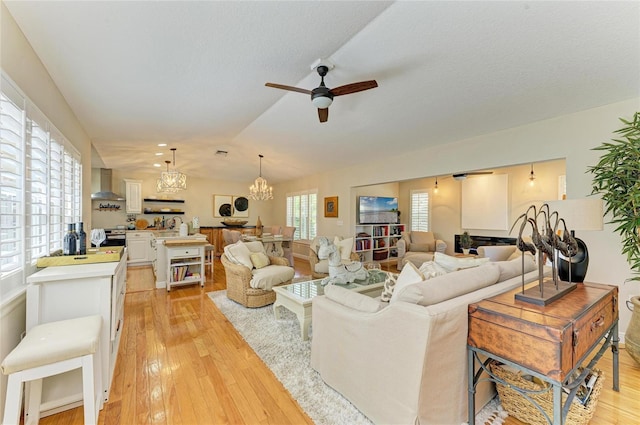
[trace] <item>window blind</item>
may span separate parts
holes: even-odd
[[[411,192],[411,231],[429,231],[429,195],[428,191],[420,191],[416,190]]]

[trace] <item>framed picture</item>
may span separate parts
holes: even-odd
[[[339,197],[336,196],[332,197],[325,197],[324,200],[324,216],[327,217],[338,217],[338,198]]]
[[[213,195],[213,217],[231,217],[233,213],[232,199],[232,195]]]
[[[249,201],[246,197],[242,196],[233,196],[233,208],[232,217],[247,218],[249,217]]]

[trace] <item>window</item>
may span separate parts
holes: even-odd
[[[287,194],[287,206],[286,204],[287,226],[297,227],[293,238],[296,240],[311,240],[316,237],[317,225],[317,190]]]
[[[429,218],[430,214],[429,193],[427,190],[415,190],[411,192],[411,204],[410,208],[411,212],[411,231],[429,231]]]
[[[81,221],[81,180],[82,168],[79,155],[73,147],[55,128],[49,121],[9,79],[3,75],[0,93],[0,295],[6,295],[25,283],[25,278],[35,270],[35,261],[39,257],[61,248],[65,229],[63,224]]]

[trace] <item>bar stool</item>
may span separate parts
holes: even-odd
[[[8,375],[8,379],[3,424],[20,424],[23,384],[27,398],[25,402],[25,423],[39,423],[43,378],[76,369],[82,368],[84,414],[84,424],[97,424],[98,412],[103,404],[99,347],[102,319],[101,315],[96,315],[40,324],[33,327],[16,347],[9,353],[0,366],[3,374]]]
[[[214,271],[215,246],[211,244],[207,244],[206,246],[205,244],[205,260],[204,264],[205,268],[208,265],[210,268],[210,273],[213,279]],[[205,275],[206,273],[206,269],[205,270]]]

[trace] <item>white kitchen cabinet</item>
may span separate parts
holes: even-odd
[[[27,331],[39,324],[98,314],[103,318],[100,339],[100,353],[103,393],[103,401],[108,400],[123,326],[127,263],[126,264],[126,249],[120,261],[77,265],[48,267],[27,277],[26,327]],[[44,379],[43,383],[41,413],[45,416],[82,405],[82,371],[78,369]]]
[[[151,231],[127,231],[126,236],[126,244],[128,251],[128,264],[134,264],[151,263],[154,259],[155,248],[154,245],[155,243],[153,235]]]
[[[138,180],[124,179],[125,183],[126,209],[126,213],[131,214],[142,214],[142,181]]]
[[[199,241],[203,247],[207,242],[206,235],[200,234],[190,235],[186,237],[179,237],[178,235],[172,236],[166,236],[161,234],[164,232],[156,232],[155,236],[156,256],[156,260],[154,264],[154,270],[156,278],[156,288],[167,288],[167,269],[168,271],[167,262],[167,246],[164,244],[168,241],[183,240],[192,240]]]

